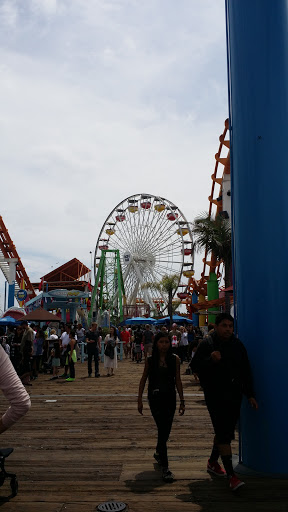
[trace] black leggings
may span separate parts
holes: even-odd
[[[72,357],[71,360],[69,362],[69,372],[70,378],[75,378],[75,366],[73,360],[72,362]]]
[[[173,420],[176,408],[176,393],[159,393],[155,395],[149,396],[149,401],[150,409],[158,430],[158,439],[156,448],[156,452],[159,454],[162,466],[166,469],[168,467],[167,444],[168,439],[171,431]]]
[[[34,377],[37,376],[39,371],[41,358],[43,356],[39,355],[35,355],[34,357],[33,355],[33,375]]]

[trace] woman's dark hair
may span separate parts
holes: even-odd
[[[152,368],[156,370],[157,371],[159,364],[159,352],[157,342],[162,338],[168,338],[169,340],[170,345],[168,350],[166,354],[166,362],[168,367],[173,364],[174,359],[170,337],[169,337],[167,332],[164,332],[160,331],[155,335],[153,343],[152,352],[152,357],[151,355],[152,361],[151,360],[152,366]]]
[[[113,326],[111,326],[114,332],[113,336],[116,341],[117,335],[117,331],[115,327]]]

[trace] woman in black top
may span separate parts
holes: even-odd
[[[148,377],[149,382],[148,387],[148,397],[150,409],[158,430],[158,440],[154,457],[161,466],[163,471],[162,475],[165,482],[173,481],[173,476],[168,466],[167,447],[167,443],[170,433],[176,408],[176,386],[180,399],[179,415],[183,415],[185,411],[185,404],[183,396],[183,389],[180,374],[180,361],[177,355],[173,354],[172,350],[171,341],[166,332],[159,332],[154,339],[152,355],[147,358],[141,380],[139,385],[138,404],[138,412],[143,415],[143,406],[142,397],[146,382]]]

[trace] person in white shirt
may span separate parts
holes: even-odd
[[[29,396],[19,378],[8,356],[0,345],[0,387],[5,397],[10,402],[10,406],[2,416],[0,420],[0,434],[12,426],[17,421],[28,412],[31,406],[31,402]]]
[[[77,341],[76,348],[75,346],[77,356],[77,360],[79,359],[81,350],[82,343],[86,342],[85,341],[85,329],[83,328],[81,323],[77,323],[77,328],[75,332]]]
[[[70,339],[70,334],[71,330],[69,325],[66,325],[65,328],[66,329],[61,336],[60,341],[61,339],[61,349],[62,361],[64,362],[64,374],[61,375],[61,378],[63,378],[67,379],[68,377],[68,365],[65,364],[66,362],[66,353],[67,347],[69,343]]]
[[[188,344],[189,344],[188,339],[188,333],[185,327],[181,326],[180,327],[181,337],[179,343],[179,349],[178,354],[180,358],[181,364],[185,361],[187,360]]]

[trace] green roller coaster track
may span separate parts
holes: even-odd
[[[95,283],[91,299],[91,308],[88,317],[88,323],[91,324],[94,306],[96,301],[96,309],[101,312],[105,310],[110,312],[111,317],[116,310],[118,314],[120,321],[123,321],[123,302],[125,298],[124,282],[121,267],[119,250],[110,250],[102,250],[99,265],[95,279]]]

